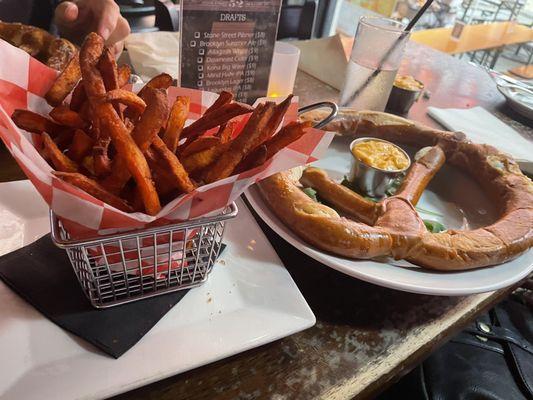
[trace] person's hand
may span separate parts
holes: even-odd
[[[124,44],[124,39],[130,34],[130,28],[128,22],[120,14],[118,5],[112,0],[74,0],[62,2],[56,7],[54,21],[58,27],[61,35],[75,42],[80,43],[87,34],[94,31],[101,35],[106,40],[106,44],[117,56],[122,51]]]

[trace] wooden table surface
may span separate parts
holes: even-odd
[[[531,122],[507,106],[504,96],[499,92],[493,80],[483,69],[464,60],[458,59],[426,46],[410,41],[406,47],[405,54],[399,69],[399,74],[409,74],[424,83],[429,99],[422,96],[412,107],[407,117],[431,126],[440,127],[437,123],[427,115],[426,111],[428,106],[444,108],[469,108],[475,106],[481,106],[492,112],[506,123],[512,126],[526,137],[533,139]]]
[[[533,29],[513,22],[497,22],[488,24],[466,25],[459,39],[453,39],[451,36],[452,28],[437,28],[413,32],[411,35],[411,40],[420,43],[449,54],[457,54],[482,50],[492,49],[513,44],[524,43],[533,40]]]
[[[441,297],[411,294],[379,287],[348,277],[313,260],[288,244],[259,220],[258,221],[317,317],[317,324],[310,329],[261,347],[118,396],[114,400],[243,399],[339,399],[368,398],[383,390],[418,363],[483,310],[496,303],[507,294],[508,290],[461,297]],[[411,73],[423,80],[432,92],[431,100],[417,103],[410,116],[428,123],[423,112],[428,104],[453,104],[460,106],[480,104],[510,122],[503,98],[487,78],[485,73],[463,61],[415,44],[409,44],[402,71]],[[325,99],[338,99],[338,91],[305,74],[298,73],[295,90],[303,104]],[[0,156],[0,180],[11,180],[21,176],[5,151]],[[513,126],[526,136],[532,135],[532,130],[514,121]]]

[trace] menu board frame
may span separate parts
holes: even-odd
[[[236,100],[251,104],[258,98],[267,95],[269,76],[280,16],[282,0],[182,0],[180,6],[180,58],[179,62],[180,86],[185,87],[216,92],[226,90],[234,93]]]

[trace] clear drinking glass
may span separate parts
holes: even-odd
[[[357,110],[365,110],[384,111],[403,53],[409,34],[403,32],[404,26],[400,22],[386,18],[370,16],[362,16],[359,21],[342,91],[340,102],[341,106],[351,107]]]

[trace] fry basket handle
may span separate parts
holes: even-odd
[[[339,110],[337,104],[327,101],[323,101],[325,102],[320,102],[309,105],[303,107],[298,110],[298,114],[299,116],[309,111],[321,108],[330,108],[331,110],[330,114],[325,118],[313,126],[318,129],[324,126],[333,120],[337,115]]]

